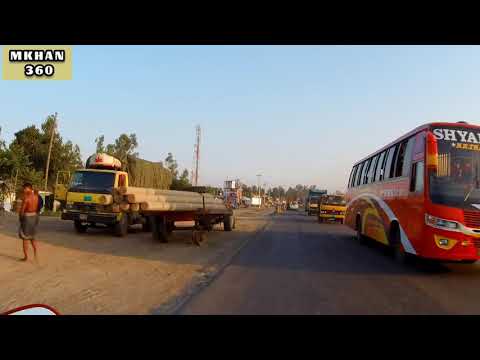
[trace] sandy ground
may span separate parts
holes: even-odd
[[[269,221],[269,210],[242,209],[237,211],[237,228],[232,232],[223,232],[223,225],[216,225],[214,231],[208,234],[208,238],[199,248],[191,243],[191,233],[187,231],[175,232],[168,244],[154,242],[150,233],[134,232],[125,238],[116,238],[103,229],[89,229],[88,233],[80,235],[74,232],[72,222],[42,216],[39,228],[39,265],[33,261],[33,253],[28,263],[17,261],[22,257],[21,242],[17,236],[17,217],[6,215],[0,219],[0,312],[31,303],[43,303],[53,306],[63,314],[135,314],[168,313],[194,285],[212,276],[250,239]]]

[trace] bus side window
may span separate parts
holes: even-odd
[[[415,139],[416,138],[412,137],[408,140],[408,142],[406,146],[405,155],[403,163],[403,166],[401,170],[401,175],[399,176],[409,176],[410,174],[409,172],[411,168],[411,164],[413,156],[413,152]]]
[[[352,185],[352,178],[354,177],[355,173],[356,167],[354,166],[351,171],[350,176],[348,182],[348,186],[346,187],[350,188]]]
[[[351,187],[355,187],[355,182],[359,167],[359,165],[356,165],[354,169],[354,173],[352,177],[351,186]]]
[[[422,161],[418,161],[412,165],[412,175],[410,181],[410,192],[416,192],[418,193],[423,192],[424,188],[424,162]]]
[[[384,179],[392,178],[394,173],[393,173],[396,155],[397,154],[398,144],[395,145],[389,149],[389,151],[386,163],[384,170]]]
[[[407,141],[405,140],[400,143],[400,144],[398,148],[398,152],[395,164],[394,172],[393,173],[393,177],[397,177],[401,176],[405,157],[406,147]]]
[[[370,170],[367,176],[367,183],[371,183],[374,182],[375,175],[377,164],[378,164],[379,154],[372,159],[371,167],[370,165]]]
[[[366,160],[366,161],[362,171],[361,183],[359,184],[366,184],[367,175],[370,167],[371,161],[371,159],[370,159]]]
[[[365,163],[366,162],[359,164],[359,168],[358,168],[356,177],[355,181],[355,185],[357,186],[360,185],[361,175],[363,171],[362,172]]]
[[[381,181],[382,179],[383,172],[383,168],[385,160],[386,151],[383,151],[380,155],[377,166],[376,171],[375,177],[375,181]]]

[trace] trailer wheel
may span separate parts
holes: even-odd
[[[166,222],[166,231],[169,235],[170,234],[174,231],[175,225],[174,221],[170,221]]]
[[[74,223],[74,227],[77,233],[78,233],[82,234],[87,232],[88,226],[87,224],[82,224],[79,220],[75,220]]]
[[[234,224],[234,219],[232,215],[225,215],[224,218],[224,222],[223,220],[224,226],[224,231],[232,231]]]
[[[128,229],[129,225],[128,220],[128,215],[126,214],[122,214],[120,221],[117,222],[114,226],[114,232],[115,236],[120,237],[125,237],[128,233]]]
[[[162,243],[166,243],[168,242],[169,234],[167,227],[167,222],[165,218],[163,217],[153,217],[151,218],[152,230],[152,235],[154,239],[155,240],[159,241]]]

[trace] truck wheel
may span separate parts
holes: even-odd
[[[142,231],[145,232],[151,232],[152,230],[151,222],[150,221],[150,217],[146,217],[142,225]]]
[[[114,226],[114,232],[115,236],[120,237],[125,237],[128,233],[128,229],[129,225],[128,220],[128,215],[126,214],[122,214],[121,220],[117,222]]]
[[[175,225],[174,221],[168,221],[166,224],[166,231],[169,235],[170,234],[174,231]]]
[[[232,215],[225,215],[224,218],[223,222],[224,224],[224,231],[232,231],[234,224],[234,220]]]
[[[167,224],[166,220],[162,217],[153,217],[151,218],[152,230],[152,235],[154,239],[155,240],[159,241],[162,243],[168,243],[169,233],[167,230]]]
[[[88,226],[87,224],[82,224],[79,220],[75,220],[74,222],[74,226],[77,233],[81,233],[82,234],[87,232]]]

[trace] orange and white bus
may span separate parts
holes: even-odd
[[[355,163],[350,175],[346,197],[347,205],[345,223],[357,232],[357,238],[361,243],[368,237],[391,247],[397,259],[403,261],[411,255],[444,261],[457,261],[471,264],[480,258],[480,126],[471,125],[464,122],[452,123],[437,122],[420,126],[365,158]]]

